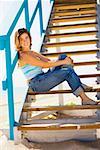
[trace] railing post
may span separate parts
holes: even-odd
[[[54,2],[54,0],[50,0],[50,4],[52,2]]]
[[[3,36],[0,36],[0,50],[4,50],[5,44],[4,46],[5,42],[5,35],[1,35]]]
[[[42,8],[42,4],[41,0],[38,1],[39,8],[39,12],[40,24],[40,29],[41,37],[43,32],[44,34],[43,23],[43,19]]]
[[[30,26],[29,19],[29,15],[28,4],[28,0],[24,0],[25,13],[25,19],[26,27],[28,30],[29,32],[30,30]]]
[[[9,129],[10,133],[9,132],[10,136],[10,140],[14,140],[14,133],[13,129],[14,125],[14,119],[15,121],[14,116],[14,109],[13,94],[13,90],[12,75],[11,62],[11,58],[10,43],[10,37],[6,36],[5,45],[6,60],[6,69],[7,79],[8,91],[7,89],[8,95],[8,103],[9,117],[9,123],[10,131]]]

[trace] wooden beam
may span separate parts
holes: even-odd
[[[73,64],[76,66],[80,66],[93,65],[98,65],[96,64],[100,62],[98,61],[94,61],[90,62],[77,62]]]
[[[52,13],[52,17],[55,17],[53,18],[57,17],[61,17],[64,16],[62,17],[67,16],[72,16],[81,15],[92,14],[96,14],[96,10],[92,9],[93,10],[82,10],[70,12],[62,12],[64,11],[60,12],[62,11],[58,12],[54,12]]]
[[[100,77],[100,76],[99,72],[98,74],[91,74],[83,75],[79,75],[80,78],[89,78],[96,77]]]
[[[72,29],[80,29],[87,28],[85,29],[90,28],[97,28],[97,26],[96,22],[94,23],[83,23],[71,25],[62,25],[56,26],[52,26],[50,27],[49,25],[48,29],[53,30],[66,30],[69,29],[67,30]]]
[[[55,111],[68,110],[77,110],[90,109],[100,109],[100,105],[93,105],[89,104],[91,105],[80,105],[66,106],[42,106],[44,107],[40,106],[42,107],[37,106],[36,108],[36,106],[26,107],[24,109],[24,106],[22,110],[23,112],[34,111],[53,111],[57,110]]]
[[[61,94],[72,93],[72,90],[52,90],[54,91],[41,92],[31,92],[33,91],[26,93],[29,95],[35,95],[44,94],[42,95],[47,94]],[[86,89],[85,92],[100,92],[100,88],[94,88],[96,89],[92,88],[94,89],[90,88],[92,89],[88,88],[90,89]]]
[[[88,8],[96,8],[96,4],[95,3],[93,4],[86,4],[72,5],[54,5],[54,9],[57,10],[71,9],[75,9]]]
[[[97,31],[83,31],[85,32],[81,32],[67,33],[53,34],[49,34],[45,36],[49,38],[49,39],[56,38],[66,38],[80,36],[91,36],[89,35],[94,36],[95,35],[96,36]]]
[[[51,53],[49,52],[43,52],[42,54],[48,57],[57,57],[59,55],[64,53],[68,55],[68,56],[77,55],[84,55],[93,54],[97,54],[95,53],[99,51],[99,49],[94,49],[92,50],[84,50],[70,51],[56,52]]]
[[[94,40],[90,40],[78,41],[65,42],[55,43],[46,43],[42,46],[45,48],[50,48],[59,47],[72,46],[79,46],[84,45],[97,44],[97,41],[99,40],[95,39]]]
[[[100,123],[92,123],[90,124],[70,124],[56,125],[45,125],[47,124],[42,125],[38,124],[32,125],[23,125],[18,127],[18,130],[25,131],[40,130],[78,130],[93,129],[100,129]]]
[[[55,5],[59,5],[66,4],[70,5],[73,4],[85,4],[89,3],[90,4],[98,2],[95,0],[84,0],[86,1],[80,0],[69,0],[71,1],[67,0],[55,0]]]
[[[32,124],[30,125],[35,124],[51,124],[49,123],[53,124],[51,123],[59,125],[57,124],[69,124],[67,123],[72,124],[79,123],[80,124],[85,122],[86,123],[93,123],[97,121],[98,120],[99,122],[100,119],[96,118],[98,117],[90,116],[78,116],[74,117],[76,116],[71,116],[67,114],[67,115],[62,114],[65,115],[63,117],[58,115],[59,116],[52,115],[57,118],[55,119],[50,118],[52,119],[48,119],[48,117],[47,115],[47,119],[42,119],[44,118],[40,119],[36,119],[34,120],[32,119],[23,121],[22,124],[23,125],[28,125]],[[58,118],[61,117],[60,119]]]
[[[67,22],[72,22],[79,21],[77,22],[84,21],[89,21],[90,23],[90,20],[96,20],[96,16],[77,16],[79,17],[71,18],[65,18],[53,19],[49,22],[52,23],[60,23],[64,22],[69,23]]]

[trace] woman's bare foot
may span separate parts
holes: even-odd
[[[85,105],[96,105],[100,103],[100,101],[96,102],[88,97],[83,90],[80,94],[80,96],[82,100],[82,104]]]

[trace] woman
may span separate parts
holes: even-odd
[[[96,102],[91,99],[85,94],[83,85],[80,80],[78,76],[75,72],[73,68],[70,66],[73,66],[73,60],[69,57],[64,56],[66,55],[61,55],[59,59],[56,61],[52,61],[44,56],[36,52],[32,51],[31,50],[32,40],[30,34],[27,30],[28,29],[21,28],[23,29],[19,29],[15,34],[15,45],[18,52],[19,58],[19,64],[29,83],[29,87],[34,91],[39,92],[43,92],[48,91],[54,87],[58,85],[64,81],[67,81],[72,90],[75,95],[80,97],[82,99],[82,103],[85,104],[90,104],[95,105],[93,104],[98,104],[98,102]],[[52,66],[52,69],[49,69],[45,74],[42,69],[43,68],[51,68]]]

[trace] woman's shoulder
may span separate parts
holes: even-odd
[[[19,53],[20,57],[26,55],[30,55],[34,53],[30,51],[19,51]]]
[[[18,53],[19,57],[18,64],[19,67],[23,67],[25,64],[24,59],[24,55],[27,54],[23,51],[19,51]]]
[[[28,51],[19,51],[19,67],[24,67],[22,66],[26,65],[26,56],[29,55],[27,56],[32,56],[31,50],[30,52]]]

